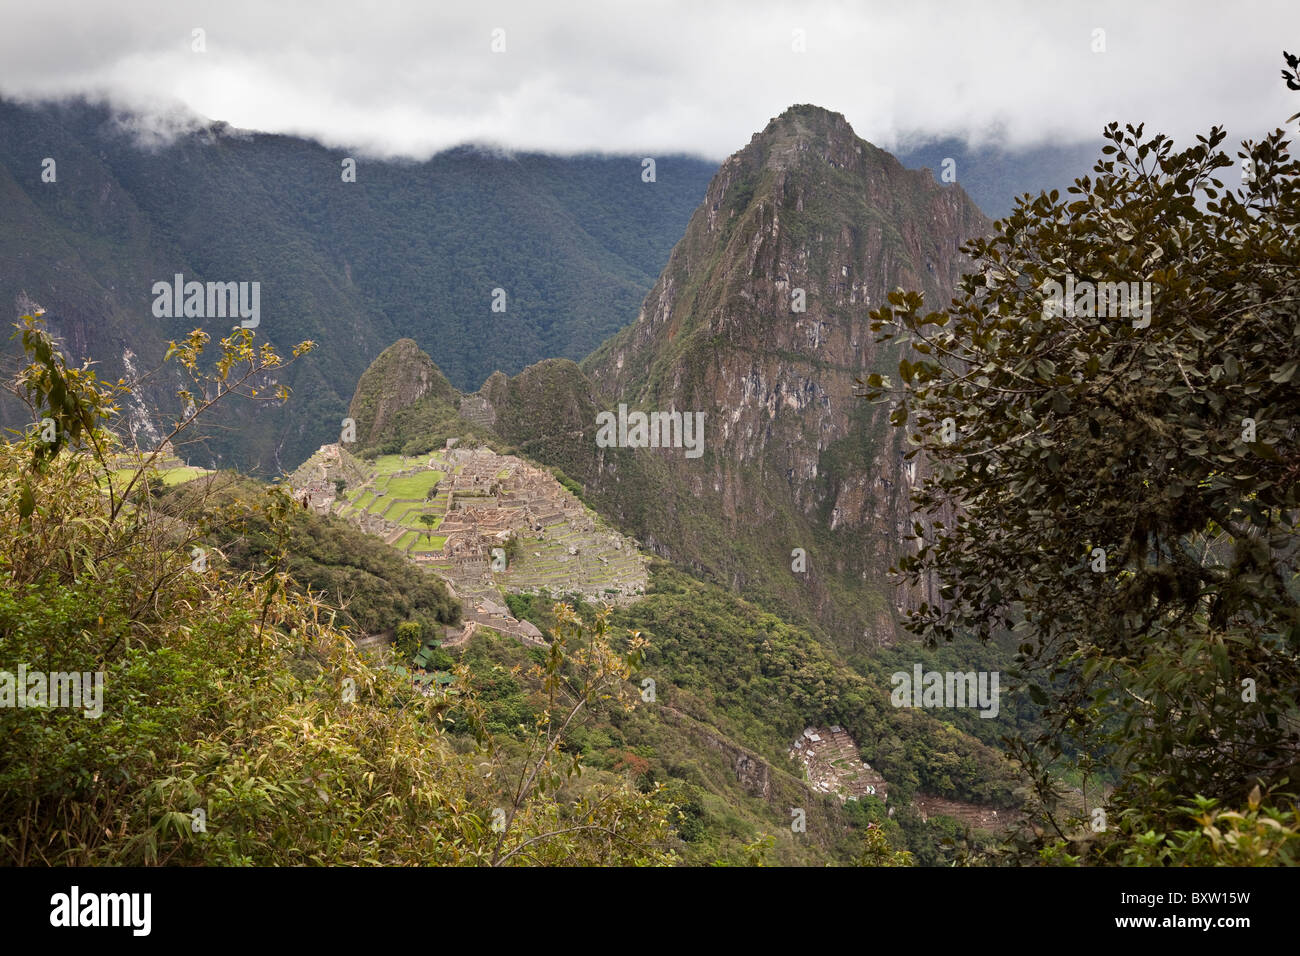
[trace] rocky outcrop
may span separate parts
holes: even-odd
[[[695,718],[673,707],[662,703],[656,712],[661,719],[683,730],[698,746],[718,752],[726,758],[743,790],[749,795],[771,802],[774,797],[774,776],[771,765],[761,756],[741,746]]]
[[[511,378],[494,374],[475,395],[454,400],[462,427],[489,427],[515,451],[561,469],[591,504],[659,555],[774,608],[816,621],[841,644],[854,651],[894,641],[898,611],[935,595],[895,589],[886,573],[913,535],[910,495],[926,464],[907,460],[903,433],[888,424],[889,407],[868,404],[856,394],[856,381],[874,371],[895,373],[900,353],[877,346],[869,315],[897,287],[922,291],[931,307],[946,305],[969,264],[959,247],[992,226],[957,185],[939,185],[927,171],[905,169],[894,157],[855,136],[843,116],[815,106],[788,109],[721,167],[635,321],[577,366],[567,360],[544,360]],[[622,408],[649,413],[703,415],[703,447],[690,455],[681,444],[598,441],[598,416]],[[375,419],[424,386],[417,371],[433,364],[425,358],[375,406]]]
[[[918,469],[904,459],[903,435],[887,423],[889,407],[868,405],[855,394],[855,379],[874,371],[894,371],[899,355],[877,346],[868,315],[898,286],[923,291],[930,307],[946,305],[969,262],[959,250],[963,242],[990,229],[990,224],[958,186],[937,184],[927,172],[904,169],[892,156],[855,136],[843,116],[813,106],[791,107],[723,165],[636,320],[582,364],[607,408],[617,401],[639,408],[706,412],[706,454],[694,460],[665,449],[642,449],[665,507],[644,514],[645,526],[631,529],[668,555],[756,596],[803,605],[849,643],[889,641],[894,611],[927,595],[894,594],[884,576],[911,531],[909,497]],[[619,459],[596,454],[579,478],[599,488],[620,482]],[[794,548],[807,552],[807,572],[791,571]],[[697,532],[714,515],[718,526],[706,535]]]

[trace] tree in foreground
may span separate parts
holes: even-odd
[[[862,381],[866,397],[896,400],[892,422],[907,429],[923,478],[914,494],[916,549],[897,565],[906,583],[937,582],[940,598],[915,610],[906,626],[930,642],[1015,632],[1024,687],[1043,708],[1045,731],[1012,745],[1034,784],[1039,837],[1028,847],[1050,859],[1125,862],[1296,862],[1299,839],[1293,793],[1300,781],[1300,605],[1297,586],[1300,387],[1300,163],[1290,157],[1282,129],[1242,146],[1237,164],[1219,149],[1226,135],[1218,128],[1180,152],[1167,137],[1112,124],[1094,176],[1081,178],[1067,193],[1024,197],[993,234],[964,248],[977,264],[947,310],[924,314],[919,294],[896,292],[871,318],[882,340],[902,346],[898,382],[877,374]],[[1065,766],[1100,774],[1112,784],[1106,802],[1083,815],[1066,813],[1058,781]]]

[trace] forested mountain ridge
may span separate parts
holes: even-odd
[[[154,282],[260,282],[260,334],[282,346],[309,338],[321,346],[287,380],[299,399],[283,407],[212,423],[205,440],[177,450],[198,465],[231,465],[267,476],[292,467],[337,434],[357,377],[384,347],[404,334],[430,344],[445,375],[460,388],[474,388],[496,368],[512,373],[548,355],[581,358],[632,316],[702,194],[716,164],[682,156],[657,156],[655,181],[643,182],[641,157],[512,155],[460,147],[421,163],[374,160],[292,137],[250,133],[206,123],[166,144],[138,139],[139,120],[83,103],[34,107],[0,101],[0,307],[13,318],[43,307],[51,330],[76,362],[92,355],[113,378],[148,371],[142,363],[197,326],[221,336],[235,323],[224,318],[156,317]],[[165,376],[148,382],[131,429],[149,448],[167,424],[143,409],[176,409],[176,381]],[[16,404],[0,405],[5,425],[23,424]],[[355,181],[347,181],[346,158],[356,159]]]
[[[0,100],[0,310],[14,318],[42,307],[71,357],[93,357],[116,375],[143,374],[142,359],[198,325],[217,335],[228,327],[222,319],[155,316],[151,289],[157,281],[260,282],[265,335],[280,345],[310,337],[323,346],[289,381],[300,401],[251,419],[211,426],[205,441],[177,450],[200,466],[224,465],[269,475],[292,466],[329,438],[359,373],[385,346],[403,335],[421,342],[456,388],[472,391],[495,369],[511,375],[544,358],[580,359],[633,318],[718,166],[713,161],[683,156],[655,156],[654,180],[646,182],[642,156],[554,156],[456,148],[424,162],[380,161],[299,138],[242,131],[220,122],[129,115],[82,102],[30,105]],[[1075,168],[1078,149],[1063,146],[1010,155],[942,140],[898,153],[902,162],[971,184],[987,211],[1007,208],[1012,193],[1044,182],[1051,169]],[[166,424],[144,409],[170,409],[176,381],[151,380],[135,407],[131,431],[147,447]],[[18,407],[0,395],[0,420],[11,425]],[[16,355],[6,341],[0,357]]]

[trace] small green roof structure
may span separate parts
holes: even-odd
[[[439,650],[442,642],[434,637],[425,642],[419,651],[413,657],[413,664],[416,668],[423,669],[427,669],[431,663],[433,659],[435,651]]]

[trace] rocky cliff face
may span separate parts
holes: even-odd
[[[855,136],[842,115],[800,105],[785,112],[723,164],[635,321],[581,363],[548,359],[510,378],[494,374],[477,393],[455,403],[462,421],[490,429],[518,452],[557,467],[583,485],[587,499],[648,548],[796,619],[817,623],[840,644],[859,650],[894,640],[897,609],[931,595],[895,593],[885,574],[911,535],[909,494],[925,463],[904,461],[903,436],[887,422],[889,410],[855,397],[855,379],[874,371],[896,371],[899,353],[884,354],[870,329],[869,313],[896,287],[921,290],[932,307],[947,305],[968,262],[959,250],[964,241],[992,227],[958,186],[944,186]],[[597,440],[599,415],[622,411],[704,413],[703,446],[696,455],[685,448]],[[421,386],[396,379],[378,391],[398,402]]]
[[[886,593],[883,576],[908,529],[907,500],[915,469],[903,461],[901,436],[887,424],[888,407],[870,406],[854,396],[854,377],[896,366],[898,354],[882,354],[869,327],[869,313],[896,287],[922,290],[931,307],[946,305],[968,263],[958,247],[992,226],[959,187],[938,185],[928,173],[904,169],[893,157],[855,136],[842,115],[800,105],[786,111],[722,166],[634,323],[604,345],[582,365],[602,399],[644,409],[706,412],[706,455],[692,460],[673,449],[641,449],[635,454],[654,458],[667,483],[662,515],[650,514],[642,534],[673,557],[710,570],[734,585],[806,606],[822,621],[843,631],[848,642],[889,639],[895,595]],[[595,472],[579,476],[600,486],[619,480],[596,455]],[[724,526],[707,535],[691,532],[711,512]],[[806,550],[808,571],[792,571],[794,548]]]

